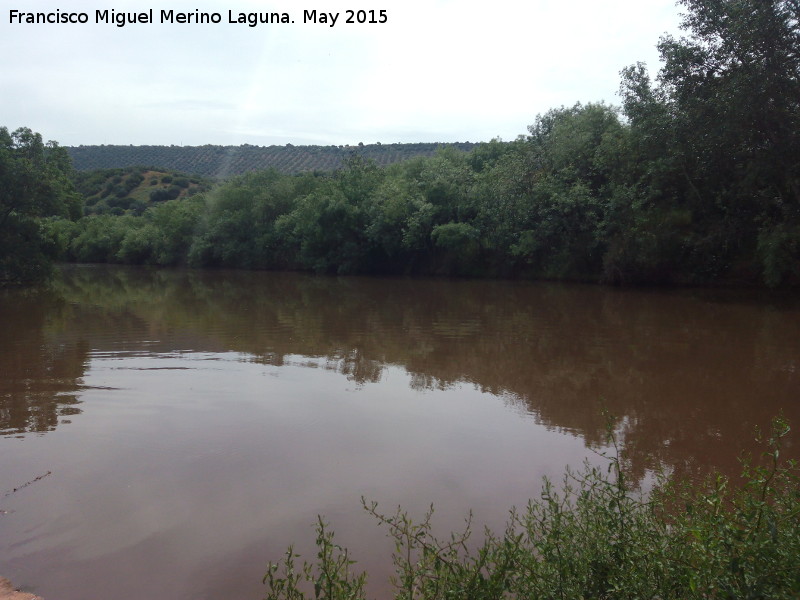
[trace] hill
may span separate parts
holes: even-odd
[[[204,178],[173,171],[169,172],[160,169],[141,167],[129,167],[77,172],[74,179],[76,189],[85,199],[84,214],[129,214],[140,215],[151,205],[177,198],[185,198],[210,189],[212,181]]]
[[[417,156],[432,156],[439,147],[450,146],[462,151],[470,151],[477,144],[465,142],[448,144],[430,143],[400,144],[375,144],[352,146],[257,146],[250,145],[232,146],[209,145],[197,146],[141,146],[107,145],[67,147],[76,170],[83,171],[149,165],[156,165],[163,169],[208,177],[222,177],[271,168],[287,174],[311,171],[327,171],[339,168],[345,159],[353,154],[358,154],[380,165],[395,163]]]

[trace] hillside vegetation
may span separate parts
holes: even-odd
[[[84,215],[101,214],[121,215],[126,214],[141,215],[146,210],[157,203],[177,199],[184,199],[211,189],[213,183],[205,178],[186,175],[178,172],[168,172],[158,168],[136,167],[130,167],[123,169],[102,169],[86,172],[77,172],[74,178],[76,190],[84,197]]]
[[[248,172],[273,168],[282,173],[291,174],[310,171],[329,171],[341,168],[346,159],[356,154],[379,165],[387,165],[418,156],[432,156],[440,147],[452,147],[467,152],[476,145],[467,142],[450,144],[426,143],[402,144],[375,144],[352,146],[295,146],[291,145],[266,147],[249,145],[233,146],[208,145],[198,146],[140,146],[108,145],[67,147],[76,170],[81,171],[149,165],[158,165],[162,168],[202,176],[220,178]]]

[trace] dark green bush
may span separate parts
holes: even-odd
[[[163,189],[159,189],[151,191],[149,196],[151,202],[155,203],[170,200],[177,198],[180,194],[181,188],[174,186],[169,187],[171,188]]]
[[[125,195],[120,196],[118,195],[114,197],[109,197],[106,201],[107,205],[112,208],[120,208],[124,210],[128,209],[132,201],[133,200]]]

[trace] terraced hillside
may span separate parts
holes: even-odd
[[[355,153],[382,165],[398,162],[420,155],[429,156],[434,154],[439,147],[453,146],[462,151],[470,151],[476,144],[466,142],[450,144],[427,143],[405,144],[376,144],[352,146],[255,146],[251,145],[231,146],[208,145],[200,146],[136,146],[108,145],[67,147],[75,168],[80,171],[153,165],[168,170],[209,177],[223,177],[272,167],[281,172],[289,174],[310,171],[325,171],[337,169],[342,165],[343,160]]]

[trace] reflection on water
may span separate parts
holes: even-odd
[[[58,290],[69,304],[78,305],[71,324],[96,352],[130,350],[149,352],[236,351],[247,360],[281,367],[289,356],[313,357],[357,383],[378,382],[388,365],[398,365],[410,374],[413,389],[444,389],[456,383],[469,383],[531,413],[543,425],[582,436],[588,445],[601,445],[606,429],[598,407],[601,403],[624,424],[625,439],[638,472],[660,463],[682,470],[688,463],[727,458],[732,448],[780,411],[798,411],[800,383],[800,305],[795,298],[775,296],[763,300],[756,292],[619,290],[589,286],[571,286],[500,282],[308,277],[291,274],[184,272],[76,268],[70,271]]]
[[[800,302],[794,296],[725,290],[630,290],[532,283],[314,277],[294,274],[70,267],[50,292],[6,292],[0,299],[0,321],[4,325],[0,370],[0,492],[50,469],[55,475],[5,500],[15,512],[0,518],[0,565],[8,564],[16,583],[25,578],[63,599],[78,598],[87,580],[101,593],[123,600],[151,596],[181,598],[258,597],[262,566],[289,542],[307,538],[316,513],[326,513],[346,541],[363,550],[382,543],[383,535],[357,510],[360,495],[413,507],[436,501],[446,525],[456,527],[469,506],[494,525],[501,524],[507,508],[534,493],[540,476],[557,474],[604,444],[603,405],[615,416],[626,462],[637,478],[658,467],[680,474],[695,474],[712,465],[735,474],[737,453],[752,447],[753,428],[781,412],[797,423],[800,412]],[[384,567],[370,550],[358,556],[379,571]]]
[[[87,361],[88,347],[84,341],[65,337],[65,319],[68,308],[58,296],[47,291],[5,290],[0,293],[0,322],[2,326],[2,342],[0,346],[0,436],[53,430],[59,422],[68,422],[71,416],[80,413],[78,391]]]

